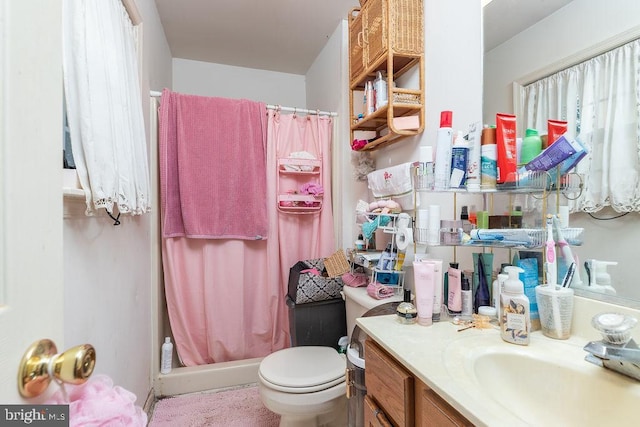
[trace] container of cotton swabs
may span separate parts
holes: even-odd
[[[555,242],[553,238],[553,216],[547,215],[547,239],[545,244],[544,253],[545,270],[547,283],[536,287],[535,290],[542,331],[545,336],[556,339],[568,339],[571,334],[571,330],[573,311],[574,292],[566,285],[571,282],[572,271],[575,269],[575,264],[569,270],[563,281],[564,286],[557,283],[557,266],[555,246]]]

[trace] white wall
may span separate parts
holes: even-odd
[[[126,216],[121,217],[121,225],[114,227],[113,222],[105,213],[93,218],[76,215],[63,221],[65,300],[64,316],[66,345],[71,346],[87,342],[96,347],[97,359],[95,373],[110,375],[115,384],[135,393],[137,397],[136,404],[143,406],[152,385],[151,373],[158,371],[152,365],[150,354],[152,347],[152,276],[151,259],[157,248],[151,246],[151,236],[154,225],[150,214],[134,218]],[[154,88],[171,87],[171,56],[153,0],[136,0],[144,25],[143,70],[142,94],[147,93],[151,81]],[[148,98],[143,96],[146,120],[149,110]]]
[[[181,93],[205,96],[245,99],[290,107],[299,107],[304,108],[306,104],[305,83],[305,76],[292,74],[246,68],[205,62],[173,58],[173,90]]]
[[[481,10],[480,2],[473,0],[461,0],[455,8],[445,1],[424,1],[425,53],[425,131],[420,135],[405,139],[376,153],[378,168],[419,160],[419,146],[435,146],[441,111],[450,109],[453,113],[453,131],[461,130],[467,133],[469,124],[482,120],[482,77]],[[441,206],[441,219],[454,219],[459,217],[461,206],[465,204],[481,206],[481,201],[478,196],[455,195],[455,211],[453,194],[418,193],[418,201],[425,207],[434,203]],[[455,259],[463,269],[472,268],[471,251],[464,248],[457,249],[455,254],[451,248],[432,248],[427,251],[433,256],[444,260],[446,266]],[[405,278],[410,287],[412,282],[411,254],[409,251],[405,260],[406,271]],[[413,73],[403,85],[410,87],[417,85],[418,73]],[[428,250],[425,246],[418,246],[417,251],[422,254]],[[354,202],[350,212],[356,211]]]
[[[585,50],[640,27],[640,2],[633,0],[618,0],[611,2],[592,0],[574,0],[562,9],[485,54],[484,87],[484,123],[494,123],[496,112],[513,112],[512,101],[512,82],[520,80],[534,72],[560,62],[565,58],[578,55]],[[621,295],[640,301],[640,287],[635,286],[637,273],[634,267],[634,255],[640,235],[640,223],[637,212],[612,221],[597,221],[585,214],[571,214],[570,223],[571,227],[584,227],[584,245],[575,249],[581,260],[592,258],[619,262],[618,266],[608,268],[615,285]],[[615,216],[611,212],[603,211],[596,216]],[[587,277],[582,270],[583,280]]]
[[[335,231],[335,237],[336,245],[341,248],[352,247],[356,232],[353,209],[355,205],[353,201],[359,198],[367,198],[367,191],[366,183],[354,180],[351,168],[351,151],[349,137],[349,113],[348,78],[347,74],[348,66],[348,23],[346,19],[341,21],[323,49],[308,71],[306,77],[307,104],[309,109],[317,109],[337,112],[338,116],[334,118],[334,136],[332,148],[333,207],[336,226]]]

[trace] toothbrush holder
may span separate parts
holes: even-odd
[[[571,336],[572,316],[573,318],[574,293],[573,289],[563,287],[556,285],[540,285],[535,288],[536,297],[539,313],[542,332],[545,336],[556,339],[567,339]]]

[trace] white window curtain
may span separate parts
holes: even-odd
[[[588,148],[590,152],[579,164],[575,171],[583,177],[584,190],[577,199],[568,201],[571,211],[596,212],[608,205],[618,212],[640,211],[640,40],[635,40],[603,54],[523,87],[521,91],[524,127],[547,130],[547,119],[564,120],[568,122],[568,132],[570,136],[579,138]]]
[[[63,65],[65,98],[74,159],[79,179],[86,196],[87,214],[92,215],[101,207],[113,214],[115,204],[119,213],[137,215],[150,211],[149,172],[136,49],[137,32],[120,0],[63,0]]]

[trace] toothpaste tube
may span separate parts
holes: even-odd
[[[516,131],[516,116],[503,113],[496,113],[496,124],[497,128],[496,133],[497,155],[497,183],[501,184],[509,182],[515,182],[516,178],[517,162]]]
[[[533,171],[547,171],[553,168],[579,151],[583,149],[583,145],[579,144],[576,140],[569,141],[564,135],[557,140],[524,166],[526,170]]]
[[[551,145],[560,138],[559,137],[566,133],[568,125],[568,122],[564,121],[548,119],[547,124],[548,131],[547,140],[547,146]]]

